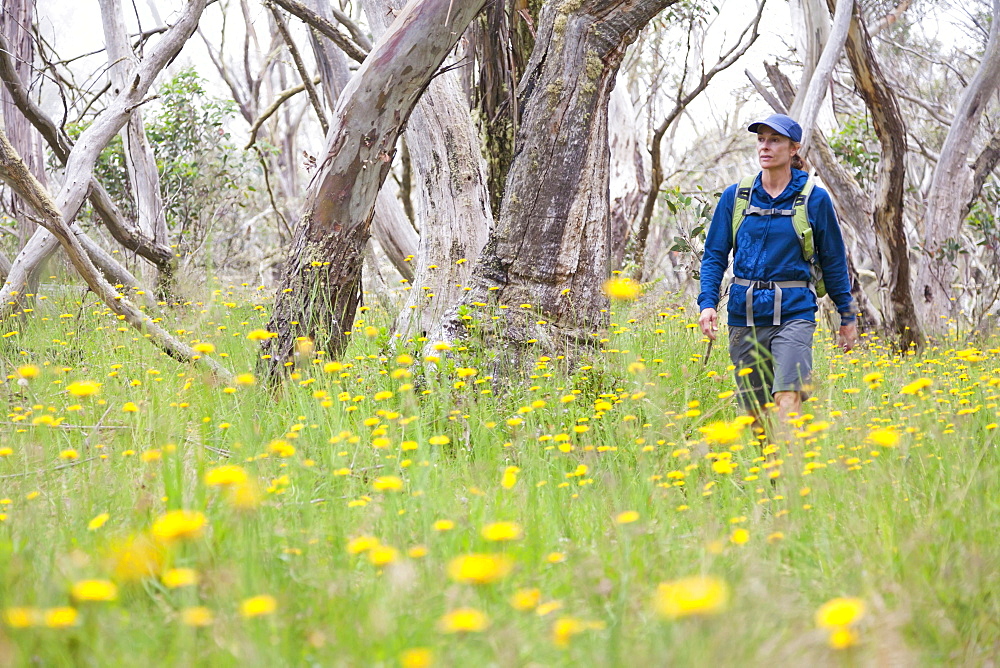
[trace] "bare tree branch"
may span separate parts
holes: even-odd
[[[650,190],[646,197],[631,252],[633,262],[642,270],[650,224],[663,180],[662,161],[662,140],[668,129],[691,102],[703,92],[716,75],[732,66],[752,46],[759,36],[759,26],[766,0],[760,0],[755,15],[741,33],[738,39],[719,59],[709,70],[703,72],[697,84],[687,93],[682,95],[680,90],[674,106],[654,132],[649,149],[651,158],[651,173]]]
[[[896,7],[872,25],[868,26],[868,30],[871,37],[875,37],[884,30],[898,21],[902,15],[912,4],[912,0],[902,0]]]
[[[272,0],[276,4],[317,30],[327,37],[344,51],[346,55],[357,62],[363,62],[371,47],[365,48],[361,46],[353,40],[342,33],[331,22],[296,0]]]
[[[306,90],[305,84],[299,84],[282,91],[281,91],[275,100],[268,108],[263,111],[257,119],[253,120],[250,130],[250,138],[247,145],[243,148],[248,149],[255,144],[257,134],[260,128],[281,106],[286,101],[295,95]],[[313,78],[312,82],[317,83],[321,82],[318,76]]]
[[[270,1],[266,5],[274,18],[276,26],[284,41],[291,55],[297,71],[304,86],[311,104],[321,125],[325,136],[329,130],[329,123],[326,117],[321,101],[300,53],[295,44],[284,20],[280,13]]]
[[[803,135],[801,150],[804,154],[808,149],[819,111],[825,97],[834,68],[842,53],[850,24],[854,0],[837,0],[835,14],[831,32],[805,92],[799,120]]]

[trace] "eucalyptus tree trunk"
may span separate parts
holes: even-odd
[[[888,260],[888,307],[885,317],[887,326],[895,336],[901,349],[906,350],[912,345],[921,345],[923,341],[922,330],[914,306],[910,284],[909,249],[903,223],[903,205],[906,153],[907,149],[905,127],[895,93],[876,60],[870,37],[864,24],[859,5],[855,2],[846,43],[846,51],[854,75],[855,85],[872,115],[873,126],[882,148],[879,164],[873,215],[873,223],[880,248]],[[835,0],[827,0],[832,9]]]
[[[34,0],[5,0],[0,15],[0,29],[8,45],[13,69],[21,80],[31,79],[34,60],[34,45],[30,31],[34,18]],[[10,93],[4,88],[0,93],[0,102],[5,129],[12,146],[23,158],[29,170],[45,186],[46,180],[41,141],[37,132],[18,108]],[[17,195],[12,195],[10,211],[18,222],[19,247],[23,245],[37,227],[26,214],[23,204]]]
[[[412,282],[414,277],[413,258],[417,255],[419,238],[401,203],[389,189],[381,188],[377,199],[372,224],[372,235],[394,267],[404,279]],[[347,84],[351,76],[345,53],[327,35],[312,27],[311,32],[311,42],[323,84],[326,103],[331,113],[336,107],[337,99]],[[303,9],[309,9],[318,17],[332,25],[329,0],[310,0]],[[317,21],[316,17],[304,14],[301,9],[299,14]]]
[[[535,341],[546,351],[571,353],[576,344],[596,341],[595,334],[608,324],[607,301],[601,289],[610,272],[609,152],[607,118],[610,94],[625,50],[647,23],[673,0],[567,0],[547,4],[542,8],[534,50],[517,93],[522,113],[513,162],[507,178],[499,221],[474,269],[472,288],[463,302],[484,325],[483,334],[500,357],[498,371],[523,363],[522,356]],[[446,325],[451,338],[464,334],[467,322],[457,309],[450,311]]]
[[[974,199],[982,185],[977,172],[977,165],[968,162],[968,156],[982,116],[991,99],[1000,86],[1000,0],[992,0],[992,20],[988,40],[977,71],[964,91],[935,166],[922,220],[923,255],[918,266],[916,291],[925,324],[940,324],[940,315],[955,316],[959,303],[956,269],[945,255],[944,248],[948,241],[959,239],[968,201]]]
[[[650,179],[643,158],[643,146],[639,137],[634,107],[625,86],[613,88],[608,110],[609,118],[610,177],[609,188],[611,225],[611,266],[616,269],[621,268],[633,224],[641,212],[643,204],[650,192]]]
[[[886,307],[874,304],[870,299],[862,283],[854,261],[854,255],[867,256],[872,263],[877,282],[882,286],[888,273],[887,258],[883,255],[872,223],[874,204],[869,194],[864,191],[850,172],[838,162],[825,136],[815,126],[811,132],[811,148],[806,156],[816,168],[819,175],[834,200],[845,237],[845,243],[849,244],[848,269],[852,283],[852,295],[864,316],[860,323],[862,328],[880,332],[884,330],[885,324],[883,314]],[[778,113],[786,113],[795,96],[793,83],[775,65],[765,64],[768,77],[775,89],[778,99],[770,102],[774,111]],[[760,82],[754,81],[754,86],[761,86]],[[860,254],[855,252],[860,249],[864,251]]]
[[[365,59],[341,95],[331,125],[326,154],[312,180],[294,237],[268,329],[278,335],[264,345],[268,358],[264,372],[275,381],[286,361],[291,358],[296,337],[309,336],[318,348],[334,356],[343,349],[359,303],[361,268],[377,195],[389,171],[399,137],[420,95],[475,15],[481,10],[485,0],[421,0],[409,3]]]
[[[404,338],[423,336],[435,340],[442,338],[441,325],[445,311],[459,301],[473,265],[487,239],[492,219],[486,183],[486,165],[479,147],[479,140],[457,71],[449,71],[434,77],[416,105],[407,124],[406,137],[416,183],[415,214],[420,223],[421,233],[413,283],[395,324],[395,331]],[[392,14],[403,6],[402,0],[363,0],[363,6],[376,39],[380,37],[391,23]]]
[[[140,234],[162,245],[168,243],[168,232],[155,155],[147,139],[140,109],[135,109],[121,132],[123,144],[126,170],[132,190],[137,218],[136,223]],[[112,92],[117,94],[127,86],[127,78],[136,67],[138,60],[129,42],[120,0],[100,0],[105,41],[109,64],[108,71],[112,86]],[[157,292],[162,298],[173,291],[173,256],[171,261],[158,266],[146,267],[143,273],[147,284],[156,285]]]

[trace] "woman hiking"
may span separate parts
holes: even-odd
[[[840,313],[839,345],[847,352],[857,343],[856,311],[851,293],[843,239],[830,197],[824,189],[813,186],[798,154],[802,133],[801,126],[787,115],[775,114],[748,127],[756,136],[760,173],[728,187],[722,194],[708,231],[701,267],[699,304],[701,331],[714,342],[718,328],[717,308],[721,285],[732,252],[734,281],[729,288],[728,314],[730,358],[735,366],[739,403],[749,414],[759,419],[764,408],[776,406],[780,421],[801,412],[801,402],[808,391],[812,369],[812,339],[816,327],[817,293],[822,296],[824,285]]]

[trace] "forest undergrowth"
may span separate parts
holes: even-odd
[[[771,443],[739,418],[723,335],[709,358],[690,305],[669,294],[615,303],[610,328],[574,368],[541,353],[524,381],[495,384],[484,350],[391,338],[392,315],[376,305],[359,313],[346,353],[335,360],[302,340],[287,383],[275,392],[254,378],[272,299],[262,288],[218,285],[204,300],[176,306],[170,313],[174,333],[239,374],[229,387],[159,354],[90,294],[43,294],[4,326],[0,349],[6,418],[0,437],[0,659],[3,665],[443,665],[983,665],[1000,654],[1000,542],[995,539],[1000,498],[1000,461],[995,444],[1000,400],[1000,343],[995,336],[951,337],[919,353],[899,354],[872,335],[846,355],[822,327],[815,341],[816,385],[785,442]]]

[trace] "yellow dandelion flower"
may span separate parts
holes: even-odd
[[[122,412],[139,412],[139,407],[133,402],[129,401],[124,404],[122,408]]]
[[[265,329],[254,329],[247,334],[247,339],[251,341],[262,341],[277,337],[277,333],[272,333]]]
[[[292,457],[296,451],[295,447],[286,441],[284,440],[278,439],[270,442],[267,449],[270,453],[282,458]]]
[[[103,526],[111,516],[107,513],[101,513],[89,521],[88,526],[88,531],[95,531]]]
[[[845,597],[840,597],[829,600],[816,611],[815,618],[816,625],[821,628],[830,629],[837,629],[852,625],[864,616],[866,609],[865,603],[861,598]]]
[[[750,537],[749,531],[743,528],[739,528],[734,530],[730,536],[730,542],[736,545],[741,545],[745,544],[749,541]]]
[[[415,647],[403,651],[399,656],[401,668],[429,668],[433,665],[434,659],[433,653],[430,648],[422,647]]]
[[[234,380],[236,385],[243,386],[251,386],[256,384],[256,379],[253,373],[248,372],[237,375]]]
[[[196,344],[191,347],[196,352],[202,354],[209,354],[215,352],[216,348],[212,343],[206,342],[202,342]]]
[[[932,381],[927,378],[919,378],[899,389],[901,394],[914,395],[918,394],[923,390],[932,385]]]
[[[256,596],[243,600],[240,607],[240,614],[246,618],[251,618],[273,614],[277,608],[277,600],[272,596],[264,594]]]
[[[603,288],[604,293],[612,299],[623,301],[634,301],[641,295],[641,285],[632,279],[621,277],[616,277],[608,280],[604,283]]]
[[[857,633],[852,629],[844,627],[839,627],[830,631],[828,638],[828,643],[831,648],[837,650],[846,649],[856,645],[858,641]]]
[[[458,608],[447,613],[438,621],[438,628],[442,633],[481,632],[490,626],[490,621],[486,614],[474,608]]]
[[[719,613],[726,608],[729,598],[729,588],[725,582],[715,576],[692,576],[660,584],[656,593],[656,609],[661,616],[672,619],[693,615],[707,615]]]
[[[589,630],[599,630],[604,628],[603,622],[584,621],[571,617],[560,617],[553,623],[552,632],[552,640],[555,645],[563,648],[568,647],[572,637]]]
[[[740,438],[742,426],[734,422],[716,421],[698,429],[703,435],[705,441],[711,444],[726,445],[735,441]]]
[[[433,523],[432,528],[435,531],[441,532],[453,530],[455,526],[455,522],[451,520],[447,519],[439,519]]]
[[[71,607],[56,607],[45,610],[43,617],[44,625],[50,628],[67,628],[76,625],[78,617],[78,611]]]
[[[4,624],[11,628],[28,628],[36,624],[40,617],[40,613],[37,609],[28,607],[8,607],[3,612],[3,620]]]
[[[539,589],[534,588],[532,589],[521,589],[515,592],[510,599],[511,606],[520,611],[530,611],[536,608],[540,602],[541,594]]]
[[[71,590],[71,597],[78,602],[95,602],[112,601],[117,599],[118,591],[117,587],[114,583],[104,580],[83,580],[74,584]]]
[[[181,623],[185,625],[198,628],[210,626],[214,621],[214,615],[211,610],[203,606],[185,607],[181,612]]]
[[[398,550],[390,546],[376,545],[369,550],[367,555],[370,562],[376,566],[383,566],[394,562],[399,558],[399,554]]]
[[[223,465],[211,469],[205,473],[204,481],[207,486],[222,486],[241,485],[246,483],[248,479],[248,475],[243,468],[237,465]]]
[[[429,443],[432,445],[436,445],[440,446],[450,444],[450,438],[445,435],[437,435],[429,438]]]
[[[170,589],[197,585],[199,581],[199,577],[196,571],[190,568],[176,568],[166,571],[162,576],[162,581],[165,586]]]
[[[897,446],[900,440],[900,434],[893,428],[875,429],[868,434],[867,439],[870,442],[885,448],[892,448]]]
[[[499,580],[508,575],[513,569],[514,564],[513,560],[505,555],[479,554],[467,554],[452,559],[447,566],[447,572],[450,578],[456,582],[474,584],[490,584]]]
[[[66,386],[66,391],[71,395],[77,397],[84,397],[93,395],[99,392],[102,384],[92,381],[86,380],[84,381],[76,381]]]
[[[359,554],[370,550],[376,547],[380,544],[379,540],[376,537],[364,535],[366,536],[359,536],[352,539],[348,542],[347,551],[350,554]]]
[[[132,582],[159,573],[163,563],[163,555],[161,550],[154,544],[144,537],[130,539],[112,547],[110,559],[110,569],[116,580],[120,582]]]
[[[637,511],[631,510],[619,513],[615,518],[615,522],[618,524],[626,524],[633,523],[639,520],[640,515]]]
[[[164,514],[153,523],[151,530],[152,536],[159,542],[167,544],[198,538],[203,534],[207,521],[203,513],[197,511],[181,510],[174,510]]]
[[[505,468],[501,481],[501,486],[505,489],[510,489],[517,483],[517,475],[520,471],[520,468],[516,466],[509,466]]]
[[[70,461],[78,459],[79,455],[77,451],[73,449],[69,449],[59,452],[59,458],[61,459]]]
[[[482,528],[481,533],[482,537],[488,541],[499,542],[517,540],[521,538],[523,534],[523,530],[517,523],[511,522],[497,522],[486,525]]]
[[[38,376],[41,370],[36,366],[28,364],[28,365],[19,366],[16,373],[19,377],[25,379],[32,379]]]
[[[391,491],[393,492],[402,490],[404,483],[398,476],[380,476],[375,479],[373,483],[373,489],[376,491]]]

